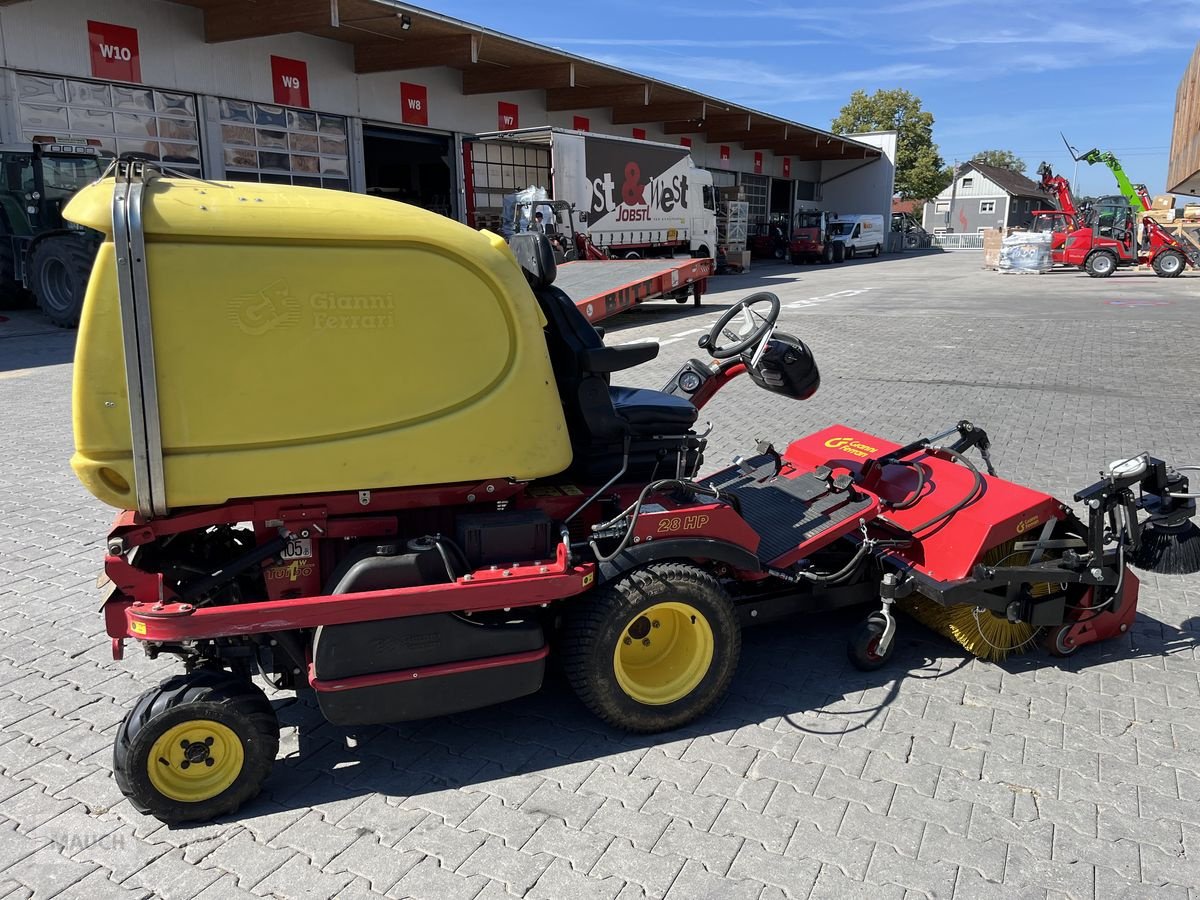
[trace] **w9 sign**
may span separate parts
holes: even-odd
[[[274,100],[282,105],[305,108],[309,108],[309,86],[306,62],[273,55],[270,57]]]
[[[88,20],[87,25],[91,72],[94,77],[111,80],[140,83],[141,79],[138,33],[136,28]]]

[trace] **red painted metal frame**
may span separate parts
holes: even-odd
[[[210,607],[174,602],[156,603],[132,602],[125,608],[126,628],[123,634],[109,636],[168,642],[267,633],[439,612],[496,610],[545,604],[582,593],[594,582],[594,564],[567,565],[565,547],[559,545],[557,559],[552,563],[479,571],[450,583],[331,596],[314,596]]]
[[[703,294],[707,287],[707,278],[713,274],[714,264],[711,258],[700,258],[681,261],[663,260],[664,266],[662,271],[650,277],[622,285],[602,293],[583,298],[572,298],[580,312],[593,324],[615,315],[647,300],[689,287]],[[607,263],[591,261],[575,261],[562,264],[561,269],[569,266],[590,265],[603,265]]]
[[[315,666],[310,662],[308,666],[308,682],[310,687],[321,693],[333,693],[400,683],[410,683],[415,680],[427,679],[489,669],[530,663],[546,658],[549,652],[548,645],[539,649],[513,654],[440,664],[422,667],[336,679],[320,680],[315,676]]]
[[[1128,631],[1132,626],[1136,616],[1137,601],[1140,581],[1127,567],[1122,574],[1121,594],[1115,610],[1110,607],[1097,613],[1092,608],[1095,601],[1095,588],[1091,589],[1080,604],[1084,608],[1073,612],[1073,622],[1068,622],[1069,629],[1062,642],[1070,649],[1118,636]]]

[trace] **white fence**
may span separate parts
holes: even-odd
[[[932,246],[947,250],[983,250],[983,235],[979,233],[950,233],[938,234],[932,235]]]

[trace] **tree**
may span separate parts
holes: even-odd
[[[862,90],[855,91],[832,124],[832,130],[840,135],[867,131],[894,130],[898,132],[897,145],[895,191],[904,199],[927,200],[936,196],[951,182],[952,176],[932,139],[933,114],[923,110],[920,99],[908,91],[902,89],[880,90],[869,96]]]
[[[995,167],[1008,169],[1018,174],[1024,175],[1026,171],[1026,163],[1009,150],[981,150],[974,155],[971,160]]]

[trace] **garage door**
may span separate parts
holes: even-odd
[[[193,95],[128,85],[18,73],[18,116],[24,141],[50,137],[56,140],[95,146],[105,155],[134,154],[144,159],[160,161],[172,168],[191,175],[200,175],[200,141],[195,99]]]
[[[768,220],[769,201],[769,177],[745,173],[741,173],[738,178],[744,188],[746,199],[749,205],[749,220],[751,224],[764,223]]]
[[[228,99],[219,100],[225,178],[231,180],[303,185],[349,190],[349,156],[346,117],[325,114],[275,105]]]

